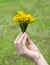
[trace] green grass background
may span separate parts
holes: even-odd
[[[44,56],[49,65],[50,65],[50,0],[0,0],[0,65],[32,65],[34,64],[30,61],[17,55],[14,47],[14,41],[17,36],[21,31],[21,30],[18,24],[14,23],[12,19],[14,15],[15,15],[17,11],[22,10],[22,11],[31,13],[31,15],[37,18],[36,23],[30,24],[29,25],[27,29],[27,31],[30,37],[38,47],[39,48],[41,52]]]

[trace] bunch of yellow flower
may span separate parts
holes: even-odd
[[[37,18],[33,18],[30,14],[26,14],[22,11],[17,12],[17,14],[18,15],[14,16],[13,20],[16,22],[20,22],[31,23],[35,21],[36,19]]]
[[[18,11],[20,12],[17,12],[17,15],[13,17],[14,22],[17,22],[15,23],[19,22],[20,24],[20,26],[23,32],[25,32],[25,31],[27,27],[28,23],[31,23],[35,21],[36,19],[37,18],[33,18],[30,14],[26,14],[22,11]]]

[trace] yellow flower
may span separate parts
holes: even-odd
[[[31,23],[35,21],[36,19],[37,18],[33,18],[30,14],[26,14],[22,11],[21,11],[17,12],[17,13],[16,17],[15,15],[13,19],[16,23],[17,21],[20,22]]]
[[[13,19],[16,23],[17,21],[17,16],[14,16]]]
[[[37,19],[33,17],[32,18],[31,14],[26,14],[22,11],[18,11],[20,12],[17,12],[16,16],[13,17],[14,22],[16,22],[17,23],[18,21],[21,28],[22,32],[25,32],[29,23],[32,23]]]
[[[21,11],[17,12],[18,17],[19,16],[23,16],[22,15],[24,16],[25,15],[23,11]]]

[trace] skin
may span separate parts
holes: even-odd
[[[15,47],[18,54],[19,55],[28,59],[35,63],[37,65],[48,65],[46,61],[40,52],[38,48],[32,41],[29,37],[27,33],[26,32],[22,33],[22,31],[17,37],[15,41],[14,42]],[[27,41],[28,45],[26,47],[26,43]]]

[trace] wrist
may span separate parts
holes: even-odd
[[[40,52],[39,59],[38,57],[35,63],[37,64],[35,65],[48,65],[48,64],[41,53]]]

